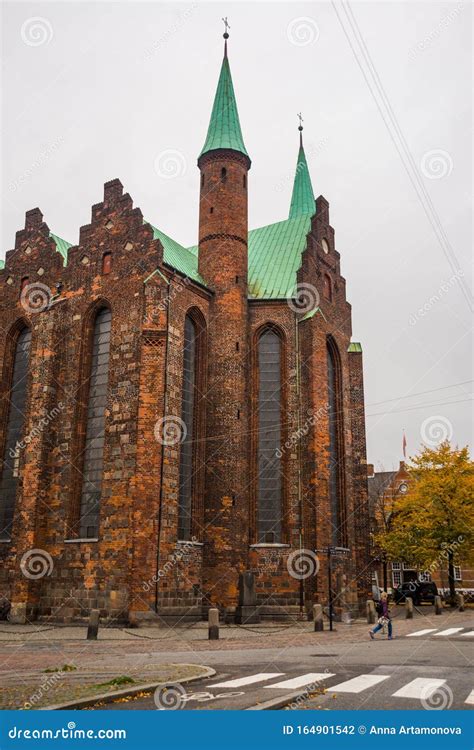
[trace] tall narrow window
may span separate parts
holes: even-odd
[[[111,313],[109,309],[105,308],[98,312],[95,319],[92,344],[92,354],[89,384],[89,391],[83,469],[83,475],[80,512],[79,537],[84,538],[94,538],[98,536],[99,516],[103,467],[104,436],[110,349],[111,329]]]
[[[13,370],[9,398],[9,402],[4,449],[3,464],[1,468],[0,489],[0,539],[10,539],[14,513],[18,483],[19,455],[20,445],[23,435],[27,393],[28,376],[31,341],[31,330],[25,327],[18,336],[13,357]]]
[[[194,446],[196,414],[197,345],[197,333],[195,323],[188,314],[185,319],[184,336],[183,370],[182,409],[181,417],[183,422],[183,437],[181,445],[180,464],[179,502],[178,523],[178,539],[187,541],[191,536],[191,526],[192,522],[194,458],[195,453]]]
[[[105,276],[105,274],[109,274],[111,272],[112,262],[112,255],[110,252],[106,252],[103,256],[102,263],[102,272]]]
[[[281,339],[274,330],[265,330],[258,339],[258,480],[258,542],[281,542],[282,524],[282,471],[280,454],[281,440]]]
[[[343,493],[344,457],[342,434],[342,422],[343,418],[342,405],[341,375],[338,354],[333,343],[328,341],[327,350],[328,384],[329,428],[329,491],[331,512],[332,534],[332,543],[338,545],[345,545],[346,541],[345,520],[345,507]]]

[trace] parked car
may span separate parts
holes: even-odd
[[[435,598],[438,594],[438,590],[436,584],[432,582],[411,581],[400,584],[394,591],[394,599],[395,603],[402,603],[408,598],[412,598],[414,605],[418,605],[424,602],[428,602],[433,605]]]

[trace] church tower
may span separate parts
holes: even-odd
[[[207,600],[224,608],[234,606],[237,596],[238,573],[245,569],[248,554],[249,500],[249,467],[248,444],[249,419],[248,324],[248,251],[248,173],[251,163],[243,141],[227,52],[228,33],[226,24],[224,55],[206,140],[198,160],[200,172],[199,273],[213,292],[212,311],[208,334],[209,354],[207,417],[206,484],[204,499],[205,511],[204,594]]]

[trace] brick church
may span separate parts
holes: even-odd
[[[204,617],[210,605],[218,606],[223,617],[232,622],[239,606],[239,572],[253,571],[258,617],[272,619],[308,616],[314,602],[328,603],[328,547],[347,549],[332,559],[332,594],[336,613],[356,612],[370,589],[366,452],[361,344],[351,342],[351,314],[326,198],[315,199],[303,144],[302,127],[288,218],[250,231],[247,218],[251,160],[244,143],[228,58],[226,33],[225,50],[207,134],[198,160],[200,213],[196,247],[185,248],[145,218],[117,178],[105,184],[103,200],[92,207],[91,223],[80,228],[78,244],[70,244],[51,232],[39,208],[27,211],[25,223],[0,269],[1,383],[0,416],[0,609],[13,623],[31,620],[80,621],[97,607],[107,623],[186,622]]]

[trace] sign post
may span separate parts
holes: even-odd
[[[328,589],[328,602],[329,624],[329,630],[333,632],[333,622],[334,618],[333,613],[333,600],[332,577],[332,557],[347,554],[351,551],[348,547],[330,546],[326,548],[317,549],[316,552],[327,554]]]

